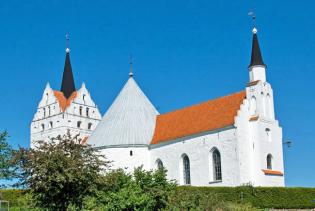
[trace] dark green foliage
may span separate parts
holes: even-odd
[[[13,175],[14,177],[15,167],[13,161],[12,163],[12,158],[13,150],[7,141],[8,135],[8,133],[7,132],[4,132],[0,133],[0,180],[3,179],[12,179]],[[0,184],[0,188],[4,186]]]
[[[10,206],[18,206],[19,202],[19,198],[23,196],[25,193],[26,192],[22,190],[10,189],[2,189],[4,190],[0,190],[0,195],[2,195],[3,200],[9,201],[10,202]]]
[[[69,134],[47,142],[38,142],[33,149],[21,149],[16,155],[16,160],[19,161],[21,168],[21,184],[28,188],[28,190],[32,197],[32,200],[37,207],[55,211],[66,210],[70,206],[81,209],[83,205],[83,200],[86,196],[95,194],[98,186],[101,182],[102,177],[101,172],[107,165],[104,157],[98,154],[99,153],[88,145],[81,144],[81,140],[76,137],[73,137]]]
[[[234,188],[230,187],[177,187],[175,193],[169,192],[167,203],[165,210],[228,210],[256,210],[252,207],[263,208],[294,209],[308,209],[315,208],[315,203],[311,201],[315,199],[315,188],[296,188],[258,187],[254,188],[250,187],[238,187]],[[98,192],[97,197],[87,197],[85,200],[85,210],[155,210],[152,208],[156,202],[132,182],[132,177],[121,170],[116,170],[104,177],[107,185],[103,186],[104,190]],[[24,195],[25,191],[19,190],[0,190],[3,194],[4,199],[9,201],[13,207],[19,205],[24,207],[21,195]]]
[[[168,205],[168,199],[175,189],[175,183],[166,179],[166,170],[150,171],[145,171],[141,168],[136,168],[133,175],[127,174],[121,169],[112,171],[105,175],[103,183],[104,185],[98,193],[97,198],[90,197],[86,199],[86,204],[85,208],[88,210],[154,210],[160,210],[164,208]]]
[[[246,203],[251,204],[255,207],[260,208],[267,208],[290,209],[315,208],[315,204],[313,201],[315,198],[315,188],[294,188],[272,187],[260,187],[243,186],[239,187],[178,187],[176,190],[176,194],[170,199],[170,203],[175,206],[184,205],[187,207],[191,206],[196,207],[208,198],[216,197],[216,201],[220,201],[238,203]]]

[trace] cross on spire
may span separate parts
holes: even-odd
[[[129,62],[130,66],[129,77],[133,77],[133,61],[132,54],[130,54],[129,57]]]
[[[70,36],[68,32],[67,32],[65,36],[66,40],[66,53],[69,53],[70,51],[69,40],[70,42]]]

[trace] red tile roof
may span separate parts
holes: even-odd
[[[82,139],[81,143],[84,145],[87,144],[88,140],[88,138],[90,137],[86,136]]]
[[[259,118],[259,116],[254,116],[250,117],[249,121],[257,121]]]
[[[77,94],[77,92],[76,91],[72,93],[70,97],[68,99],[64,96],[63,92],[54,90],[54,94],[58,101],[60,107],[63,112],[65,111],[67,107],[69,107],[72,101],[76,98]]]
[[[247,83],[247,87],[253,86],[258,84],[260,81],[261,80],[258,80],[254,81]]]
[[[246,97],[246,91],[242,91],[230,95],[215,99],[202,103],[164,114],[158,115],[156,121],[156,125],[154,135],[151,144],[156,144],[164,142],[178,138],[213,130],[222,128],[233,125],[235,120],[234,119],[243,101]]]
[[[274,175],[283,176],[283,173],[279,171],[272,170],[266,169],[262,169],[263,172],[268,175]]]

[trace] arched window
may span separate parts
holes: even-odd
[[[89,117],[89,108],[87,106],[86,111],[86,116]]]
[[[185,185],[187,185],[191,184],[190,171],[190,162],[188,157],[185,153],[182,157],[183,163],[183,180]]]
[[[48,107],[48,116],[52,115],[51,114],[51,110],[49,105]]]
[[[267,137],[268,141],[272,142],[270,141],[272,141],[271,134],[271,130],[268,128],[265,129],[265,130]]]
[[[92,127],[92,123],[88,123],[88,128],[90,131]]]
[[[163,162],[159,159],[157,159],[156,163],[158,171],[159,170],[160,170],[164,168],[163,166]]]
[[[43,124],[41,124],[42,130],[43,132],[45,129],[45,125]]]
[[[53,128],[53,123],[54,122],[50,121],[50,128]]]
[[[77,127],[80,128],[81,126],[81,121],[78,121],[77,123]]]
[[[213,169],[213,175],[214,181],[221,181],[222,179],[221,161],[221,157],[220,153],[216,148],[212,153]]]
[[[82,115],[82,106],[80,106],[79,109],[79,115],[83,116]]]
[[[43,108],[43,113],[45,119],[46,116],[46,110],[47,109]]]
[[[269,154],[267,156],[267,169],[270,169],[271,171],[272,167],[272,156],[273,155]]]
[[[269,92],[266,97],[266,115],[268,118],[272,118],[272,111],[271,98]]]
[[[256,115],[257,105],[255,96],[252,96],[250,102],[250,115]]]

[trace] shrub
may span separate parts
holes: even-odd
[[[172,205],[177,206],[181,204],[194,204],[194,206],[200,204],[203,200],[210,199],[214,197],[214,201],[219,201],[237,203],[237,204],[244,203],[250,204],[258,208],[267,208],[290,209],[300,209],[315,208],[315,204],[313,201],[315,198],[315,188],[297,188],[275,187],[253,187],[249,186],[233,187],[187,187],[181,186],[176,189],[176,193],[173,198],[170,199]]]

